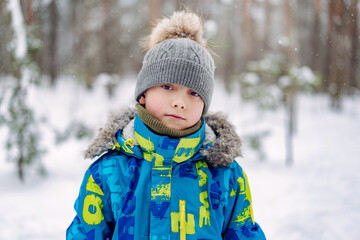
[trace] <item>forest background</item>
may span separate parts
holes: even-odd
[[[291,66],[308,66],[321,76],[321,90],[335,96],[352,93],[359,88],[359,14],[359,0],[290,0],[286,1],[276,0],[199,0],[195,1],[177,0],[166,1],[158,0],[113,0],[91,1],[20,0],[22,14],[26,25],[29,58],[36,63],[40,74],[49,77],[49,81],[54,84],[58,75],[70,74],[91,88],[96,76],[103,72],[122,76],[129,73],[136,73],[140,70],[143,53],[138,42],[150,32],[151,26],[159,17],[168,16],[175,10],[180,10],[187,7],[202,16],[205,20],[206,36],[210,41],[216,55],[217,75],[230,86],[236,77],[248,69],[248,62],[265,58],[270,53],[282,53]],[[11,26],[11,14],[8,9],[6,1],[1,1],[0,27],[1,35],[0,50],[1,56],[0,75],[13,74],[14,70],[12,53],[9,49],[9,44],[14,38]]]
[[[217,79],[225,84],[226,89],[230,92],[239,86],[242,100],[256,103],[260,112],[285,106],[286,112],[287,164],[292,165],[292,138],[296,131],[296,101],[299,94],[305,92],[327,94],[331,100],[331,107],[340,111],[342,96],[354,96],[360,89],[359,46],[359,0],[213,0],[183,1],[139,0],[65,1],[45,0],[9,0],[0,2],[0,77],[3,84],[0,101],[3,110],[0,119],[0,125],[7,127],[10,133],[6,144],[7,160],[16,162],[19,178],[23,179],[23,166],[34,162],[43,153],[38,145],[39,139],[38,133],[34,128],[36,120],[32,108],[27,102],[27,93],[32,85],[54,87],[60,76],[69,76],[87,89],[91,89],[99,75],[105,74],[109,76],[107,82],[108,95],[112,97],[114,87],[129,75],[136,75],[140,68],[144,53],[141,47],[141,40],[151,31],[151,27],[159,17],[171,15],[173,11],[188,8],[203,17],[206,35],[215,54]],[[261,139],[267,132],[250,135],[253,148],[260,151]],[[15,11],[18,4],[19,11]]]

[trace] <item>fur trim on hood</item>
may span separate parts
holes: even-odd
[[[231,164],[237,156],[241,156],[241,141],[239,137],[236,133],[235,128],[227,119],[227,117],[222,113],[219,112],[215,113],[209,113],[204,116],[207,125],[212,129],[216,136],[216,139],[210,147],[201,152],[204,157],[205,157],[208,164],[214,167],[227,166]],[[137,112],[135,108],[128,108],[127,110],[114,113],[110,115],[104,128],[101,128],[98,135],[85,152],[85,158],[93,158],[100,155],[107,150],[112,148],[116,142],[115,134],[120,129],[124,129],[129,123],[136,116]]]

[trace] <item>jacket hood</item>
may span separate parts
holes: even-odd
[[[215,139],[211,146],[201,151],[201,153],[205,158],[208,164],[214,167],[228,166],[233,162],[236,157],[241,156],[241,141],[235,130],[235,127],[229,122],[224,114],[220,112],[209,113],[204,116],[207,126],[212,130],[215,135]],[[138,111],[134,108],[128,108],[128,109],[119,111],[111,114],[110,115],[104,127],[100,129],[98,135],[84,153],[85,158],[93,158],[99,156],[108,150],[113,148],[113,146],[117,143],[116,134],[119,129],[124,129],[135,117]]]

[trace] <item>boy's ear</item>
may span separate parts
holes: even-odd
[[[145,105],[146,101],[145,100],[145,94],[144,94],[138,99],[140,100],[138,100],[141,105]]]

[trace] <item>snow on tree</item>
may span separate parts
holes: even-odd
[[[260,111],[269,110],[274,110],[284,106],[285,114],[285,130],[286,134],[285,138],[286,144],[286,165],[293,165],[293,151],[292,140],[296,130],[296,103],[297,95],[301,92],[310,92],[320,86],[320,82],[319,78],[309,67],[305,66],[298,67],[291,64],[285,52],[280,52],[278,53],[270,53],[260,60],[249,62],[248,67],[249,72],[245,73],[240,76],[241,92],[242,99],[246,101],[250,101],[255,103]]]
[[[40,167],[41,172],[44,173],[40,160],[40,156],[43,152],[39,145],[40,136],[36,121],[34,112],[31,106],[31,90],[34,80],[38,75],[38,69],[36,64],[31,58],[28,53],[28,42],[26,29],[21,9],[19,0],[9,0],[7,7],[11,18],[12,36],[12,40],[9,45],[12,62],[12,75],[10,78],[11,81],[5,93],[2,97],[0,104],[8,106],[0,108],[1,112],[0,125],[6,127],[8,134],[6,144],[7,153],[6,160],[16,162],[18,175],[22,181],[24,178],[25,166],[31,164],[38,163]]]

